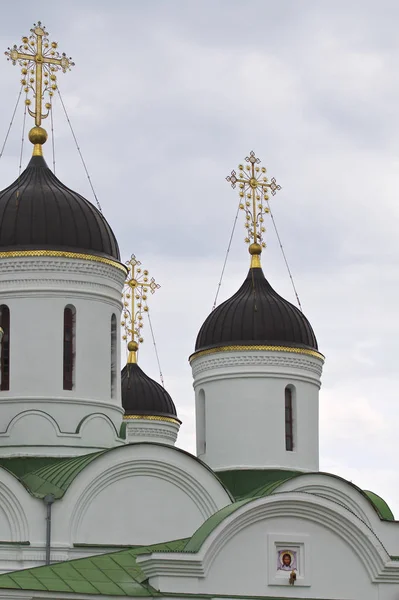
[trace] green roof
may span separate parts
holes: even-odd
[[[29,493],[38,498],[42,499],[49,494],[53,494],[56,500],[62,498],[72,482],[82,470],[97,458],[103,454],[129,448],[128,444],[75,457],[24,457],[0,458],[0,467],[8,471],[19,480]],[[175,447],[174,451],[187,455],[200,464],[218,480],[217,476],[208,465],[186,451]],[[135,445],[155,445],[170,448],[167,444],[152,442],[140,442]],[[221,480],[219,480],[228,495],[234,500],[230,493]]]
[[[306,473],[297,471],[266,469],[240,469],[236,470],[221,471],[217,472],[218,477],[230,491],[236,501],[267,496],[276,490],[280,485],[293,478],[303,475],[318,475],[327,476],[344,481],[349,485],[354,488],[369,501],[372,506],[382,520],[395,521],[394,516],[386,501],[373,492],[361,490],[358,486],[336,475],[323,472],[318,472]]]
[[[224,507],[207,519],[196,531],[188,541],[184,549],[185,552],[197,552],[200,548],[205,540],[210,534],[224,519],[244,505],[249,503],[253,499],[249,499],[245,500],[242,500]]]
[[[149,585],[143,572],[136,562],[136,557],[140,554],[155,552],[178,552],[184,549],[187,539],[148,546],[135,547],[112,553],[58,563],[48,566],[37,567],[0,575],[0,589],[8,589],[31,590],[54,592],[65,592],[81,594],[95,594],[116,596],[143,597],[152,597],[162,595]]]
[[[48,494],[53,494],[56,499],[61,498],[64,494],[73,480],[85,467],[99,456],[108,450],[101,451],[81,456],[69,457],[32,457],[0,458],[0,466],[8,471],[16,477],[32,495],[38,498],[43,498]]]
[[[269,495],[276,488],[286,481],[304,473],[297,471],[280,470],[268,469],[242,469],[238,470],[218,471],[217,475],[229,490],[237,501]]]
[[[382,519],[386,520],[395,521],[394,516],[390,508],[384,499],[379,496],[373,492],[365,490],[364,493],[372,503],[377,512]]]

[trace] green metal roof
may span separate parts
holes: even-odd
[[[217,526],[226,518],[237,510],[242,506],[252,501],[252,499],[245,499],[247,500],[242,500],[227,506],[221,509],[206,520],[196,531],[188,541],[184,549],[184,552],[198,552],[204,541]]]
[[[38,498],[43,498],[48,494],[53,494],[57,500],[62,497],[75,477],[90,463],[107,450],[102,451],[81,456],[57,458],[51,457],[34,457],[0,458],[0,466],[8,471],[16,477],[32,495]]]
[[[129,448],[128,444],[80,456],[68,457],[28,457],[0,458],[0,467],[8,471],[22,483],[29,493],[38,498],[42,499],[48,494],[53,494],[56,500],[62,498],[73,481],[82,470],[98,457],[105,453],[122,451]],[[193,460],[199,463],[218,480],[232,500],[234,500],[229,491],[208,465],[186,451],[179,448],[172,448],[177,452],[188,455]],[[170,448],[170,445],[152,442],[139,442],[134,445],[155,445]]]
[[[52,592],[65,592],[81,594],[95,594],[117,596],[142,597],[152,597],[161,595],[146,582],[146,577],[136,562],[136,558],[139,554],[155,552],[177,552],[182,551],[188,539],[184,539],[149,546],[135,547],[117,552],[38,567],[0,575],[0,589],[34,590]]]
[[[33,496],[42,499],[48,494],[53,494],[56,500],[62,498],[72,482],[81,471],[93,461],[104,453],[118,450],[127,446],[122,446],[76,457],[30,457],[0,458],[0,466],[16,477]],[[237,501],[266,496],[270,494],[285,482],[295,477],[308,474],[297,471],[266,469],[245,469],[214,472],[206,464],[193,457],[218,478],[233,500]],[[394,516],[387,503],[379,496],[372,492],[363,490],[338,476],[321,472],[309,473],[315,475],[325,475],[342,480],[358,490],[371,504],[381,519],[393,521]],[[188,453],[175,447],[178,452]]]
[[[382,519],[386,520],[395,521],[394,516],[390,508],[384,499],[379,496],[373,492],[365,490],[364,493],[372,503],[377,512]]]
[[[328,476],[343,481],[355,489],[368,500],[381,519],[385,520],[394,521],[395,519],[393,514],[387,503],[381,497],[374,493],[369,491],[364,491],[354,484],[337,475],[323,472],[317,472],[307,473],[296,471],[265,469],[241,469],[239,470],[220,471],[216,473],[220,479],[230,491],[236,501],[267,496],[288,480],[303,475],[317,475]]]
[[[265,496],[269,494],[280,485],[286,481],[304,473],[296,471],[265,469],[241,469],[239,470],[218,471],[217,475],[230,491],[235,499],[238,501],[246,499]]]

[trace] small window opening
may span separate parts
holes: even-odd
[[[76,312],[75,308],[72,306],[67,306],[64,310],[63,348],[63,390],[72,390],[74,383],[75,355],[75,346]]]
[[[110,343],[110,350],[111,354],[110,359],[110,369],[111,391],[111,398],[115,398],[116,388],[116,379],[117,373],[116,369],[117,359],[117,321],[116,316],[114,313],[111,318],[111,328],[110,332],[111,336]]]
[[[8,391],[10,388],[10,311],[7,305],[0,305],[0,326],[3,330],[3,334],[1,344],[1,374],[0,391]]]
[[[200,456],[206,453],[206,404],[205,393],[203,389],[200,389],[197,400],[197,456]]]
[[[293,395],[291,387],[286,387],[285,390],[285,445],[287,451],[293,451],[294,447],[293,430]]]

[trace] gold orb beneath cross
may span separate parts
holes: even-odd
[[[34,126],[29,132],[29,139],[32,144],[36,144],[43,145],[47,140],[48,136],[47,131],[43,128],[38,126]]]
[[[130,352],[134,352],[138,350],[138,343],[135,341],[130,341],[128,344],[128,351]]]
[[[262,247],[260,244],[256,243],[252,243],[249,247],[249,253],[252,255],[260,255],[262,251]]]

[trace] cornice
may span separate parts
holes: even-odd
[[[268,351],[289,353],[300,354],[315,357],[324,363],[325,357],[317,351],[309,349],[287,346],[261,345],[231,345],[229,346],[223,346],[201,350],[194,353],[189,357],[190,364],[199,357],[217,353],[234,352],[251,352]]]
[[[68,405],[75,405],[89,407],[90,410],[95,407],[102,411],[100,412],[107,411],[115,412],[119,414],[123,414],[124,410],[122,407],[114,403],[77,396],[61,396],[49,395],[47,398],[42,396],[29,396],[22,394],[15,394],[11,391],[0,391],[0,398],[1,404],[4,408],[5,405],[17,405],[18,409],[26,403],[33,404],[35,408],[39,407],[39,411],[41,405],[50,405],[50,408],[68,408]]]
[[[195,360],[191,361],[193,376],[197,377],[203,373],[215,370],[248,368],[259,369],[265,368],[269,370],[274,369],[296,370],[304,372],[304,375],[311,375],[320,378],[322,373],[322,362],[313,356],[290,353],[266,351],[264,352],[242,352],[236,351],[236,352],[207,355],[203,355]]]
[[[157,421],[162,421],[166,423],[172,423],[177,425],[180,426],[180,421],[176,419],[169,417],[160,416],[154,415],[124,415],[123,420],[129,421],[130,420],[134,420]]]
[[[120,285],[123,284],[125,277],[125,268],[121,263],[100,257],[76,254],[73,258],[68,256],[68,253],[42,255],[36,254],[23,254],[16,256],[12,256],[11,253],[0,253],[0,276],[3,274],[10,274],[13,280],[18,280],[23,278],[23,273],[28,273],[31,280],[33,273],[43,273],[47,272],[69,274],[77,274],[106,277],[115,281]],[[1,255],[8,255],[1,260]]]
[[[93,262],[97,262],[110,265],[123,271],[126,276],[127,268],[123,264],[115,260],[104,257],[82,253],[77,253],[65,251],[45,250],[30,250],[28,251],[20,251],[0,252],[0,259],[34,257],[58,257],[63,258],[85,260]]]
[[[149,428],[141,427],[136,427],[132,429],[127,429],[128,435],[127,437],[128,441],[134,441],[134,438],[149,438],[162,439],[170,441],[175,442],[177,437],[177,430],[169,430],[165,428],[153,427]]]
[[[110,302],[120,310],[122,309],[122,305],[120,291],[120,286],[114,287],[103,282],[82,280],[60,279],[18,279],[3,281],[0,280],[1,288],[0,297],[15,298],[26,298],[29,293],[29,299],[36,298],[64,296],[66,291],[76,297],[93,297]]]

